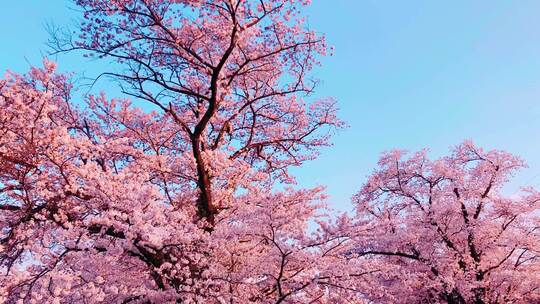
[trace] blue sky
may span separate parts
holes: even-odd
[[[314,0],[307,13],[311,27],[326,34],[329,43],[335,47],[335,55],[323,60],[323,67],[316,70],[314,75],[322,81],[317,96],[333,96],[339,101],[341,116],[351,126],[334,137],[334,146],[323,150],[319,159],[294,170],[301,186],[326,185],[334,207],[347,209],[350,196],[356,191],[375,166],[380,152],[394,148],[414,150],[429,146],[434,156],[440,155],[465,139],[471,139],[483,147],[504,149],[523,157],[530,166],[515,178],[508,191],[512,192],[519,186],[540,186],[540,1],[518,1],[488,0],[464,1]],[[59,25],[69,24],[77,15],[68,1],[19,0],[5,1],[0,5],[5,13],[0,20],[3,43],[0,53],[0,73],[8,69],[23,73],[30,64],[40,64],[42,54],[47,54],[45,24],[52,22]],[[93,73],[100,65],[85,63],[81,57],[71,55],[58,58],[62,70]]]

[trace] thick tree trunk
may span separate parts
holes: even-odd
[[[199,189],[199,196],[197,201],[197,205],[200,216],[208,219],[210,223],[213,223],[213,217],[217,212],[217,210],[213,204],[212,195],[212,191],[211,180],[203,157],[201,151],[201,143],[200,138],[192,138],[192,144],[193,154],[196,162],[197,168],[197,185]]]

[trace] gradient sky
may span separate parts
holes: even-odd
[[[341,110],[341,117],[351,126],[334,137],[334,146],[323,150],[320,158],[295,170],[300,186],[327,185],[333,207],[344,209],[349,208],[349,200],[375,166],[380,152],[395,148],[413,150],[430,146],[433,156],[439,156],[465,139],[471,139],[483,147],[505,149],[524,158],[530,167],[518,174],[507,191],[511,193],[521,186],[540,186],[540,28],[540,1],[477,0],[437,1],[338,0],[314,0],[308,11],[310,27],[326,34],[329,43],[335,47],[335,55],[323,60],[323,67],[316,70],[314,75],[322,81],[317,95],[337,97]],[[40,64],[42,55],[48,53],[46,24],[68,25],[78,15],[67,0],[4,0],[0,7],[4,13],[0,21],[0,31],[3,43],[0,49],[0,72],[10,69],[19,72],[25,72],[30,64]],[[80,56],[64,55],[58,59],[61,70],[92,73],[99,71],[99,64],[85,62]]]

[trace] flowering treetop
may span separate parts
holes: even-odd
[[[374,172],[358,194],[354,198],[359,223],[355,231],[359,236],[352,250],[358,257],[375,257],[383,268],[379,280],[385,291],[377,296],[391,302],[404,300],[405,302],[438,301],[449,303],[526,303],[536,302],[540,299],[538,274],[540,269],[539,252],[538,212],[540,208],[540,193],[531,189],[519,195],[507,196],[502,194],[502,187],[516,170],[524,166],[523,161],[503,151],[485,151],[468,141],[454,148],[451,155],[437,160],[429,160],[425,150],[408,157],[401,151],[394,151],[384,154],[379,162],[380,168]]]
[[[218,212],[220,203],[213,198],[211,169],[213,162],[207,154],[217,151],[225,152],[228,159],[241,159],[263,171],[288,180],[287,168],[313,158],[317,152],[316,148],[328,144],[328,131],[343,124],[336,118],[335,102],[330,98],[308,103],[302,98],[313,91],[316,81],[309,79],[309,72],[318,61],[317,57],[327,53],[324,38],[305,28],[300,9],[310,1],[271,0],[257,1],[245,0],[209,1],[112,1],[76,0],[76,4],[84,10],[84,19],[79,28],[80,35],[76,37],[54,37],[53,44],[58,51],[83,50],[88,55],[112,59],[121,65],[118,69],[104,73],[121,81],[122,88],[128,94],[148,102],[167,114],[177,127],[179,140],[178,148],[192,153],[196,161],[197,183],[199,190],[198,203],[200,214],[210,219]]]

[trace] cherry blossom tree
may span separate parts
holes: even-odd
[[[75,2],[83,11],[84,20],[80,25],[78,36],[55,34],[50,44],[59,52],[81,50],[87,55],[111,60],[119,64],[116,69],[102,73],[118,80],[124,92],[157,107],[171,120],[178,137],[176,148],[181,151],[191,151],[196,163],[196,183],[199,190],[198,208],[201,215],[210,221],[224,207],[221,197],[212,190],[217,187],[211,172],[214,165],[213,155],[217,153],[232,160],[241,160],[284,181],[293,179],[286,173],[290,165],[298,165],[316,156],[317,148],[328,144],[329,132],[342,124],[336,117],[335,102],[330,98],[308,103],[303,97],[312,92],[316,83],[308,74],[317,61],[318,56],[327,54],[324,38],[305,28],[300,9],[310,2],[305,0],[234,0],[214,1],[128,0],[120,1],[98,0],[76,0]]]
[[[332,303],[345,299],[354,299],[354,293],[346,289],[345,265],[341,261],[342,236],[331,231],[324,223],[324,196],[321,189],[273,191],[267,174],[242,159],[231,159],[226,152],[215,151],[211,155],[213,180],[221,189],[223,208],[212,223],[202,220],[195,203],[198,191],[189,181],[196,176],[196,162],[189,150],[184,152],[176,123],[169,113],[146,112],[131,106],[127,100],[107,99],[105,95],[87,97],[85,107],[78,107],[71,101],[72,89],[68,76],[54,73],[55,64],[46,60],[43,68],[33,68],[28,75],[8,74],[0,84],[0,246],[0,301],[10,303]],[[308,233],[308,222],[321,221],[319,232]]]
[[[428,159],[425,150],[409,156],[402,151],[394,151],[384,154],[379,161],[379,167],[354,198],[357,215],[357,223],[351,235],[355,240],[347,256],[366,260],[365,266],[371,267],[375,286],[367,295],[376,302],[409,303],[535,303],[540,301],[540,234],[539,229],[540,193],[526,188],[522,194],[504,195],[503,187],[513,173],[524,165],[523,161],[503,151],[485,151],[475,146],[470,141],[453,148],[451,155],[435,160]]]
[[[52,40],[58,51],[85,50],[87,55],[113,59],[121,68],[102,74],[115,77],[126,94],[153,107],[137,108],[127,99],[109,99],[105,94],[89,95],[83,101],[73,100],[69,75],[55,73],[55,64],[46,60],[43,68],[32,68],[28,75],[8,74],[0,84],[0,242],[0,301],[11,303],[330,303],[355,296],[344,287],[343,265],[338,263],[342,236],[331,234],[321,220],[320,232],[308,233],[308,223],[325,216],[322,189],[273,191],[275,178],[287,183],[293,180],[286,169],[317,156],[317,148],[326,145],[333,129],[341,126],[332,99],[310,102],[303,99],[312,92],[315,84],[307,75],[326,50],[324,40],[305,28],[299,14],[306,1],[268,1],[222,1],[215,3],[200,1],[75,1],[85,12],[79,35],[74,39],[56,36]]]

